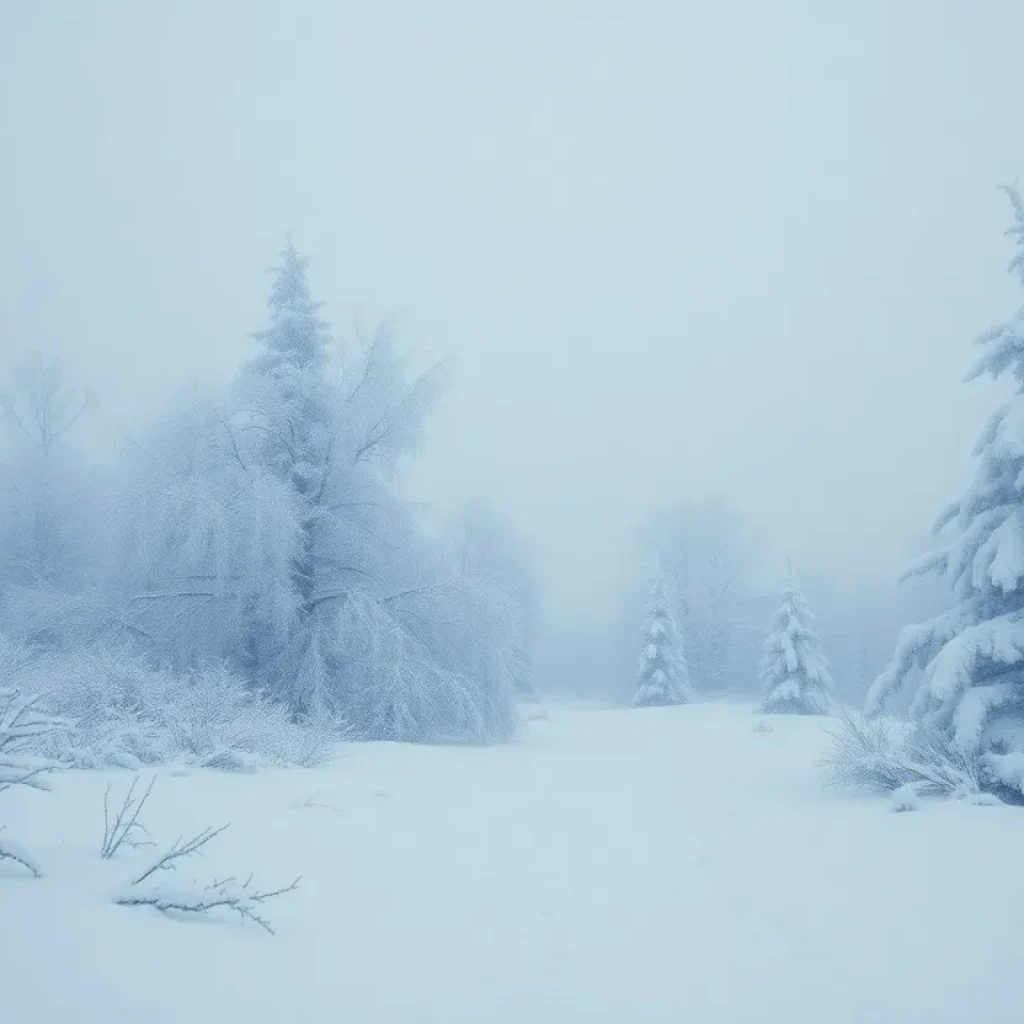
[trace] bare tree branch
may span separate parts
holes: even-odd
[[[139,799],[135,799],[134,794],[138,779],[133,780],[120,809],[111,822],[109,812],[109,800],[111,785],[107,785],[104,796],[104,835],[100,853],[103,859],[111,859],[122,845],[135,849],[155,845],[150,839],[148,830],[138,820],[155,784],[155,775],[146,790]],[[143,839],[136,838],[136,835],[143,835]]]

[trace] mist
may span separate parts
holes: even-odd
[[[971,442],[992,400],[983,387],[961,388],[971,338],[1012,299],[996,184],[1016,178],[1024,161],[1024,114],[1016,98],[1016,50],[1024,15],[1015,3],[866,3],[840,10],[811,3],[707,5],[519,4],[322,4],[288,8],[243,4],[23,6],[9,12],[0,49],[0,108],[6,157],[0,168],[6,294],[0,321],[4,352],[39,349],[59,355],[98,396],[105,438],[133,428],[193,381],[225,380],[252,351],[247,332],[261,324],[263,275],[287,233],[311,256],[314,290],[339,336],[386,318],[424,363],[450,355],[455,377],[403,486],[418,500],[450,506],[478,495],[495,500],[533,543],[550,615],[565,621],[611,615],[636,571],[635,529],[653,507],[711,493],[730,501],[801,568],[893,577],[968,469]]]
[[[0,2],[0,851],[0,998],[5,1024],[372,1022],[659,1024],[1001,1022],[1020,1016],[1020,853],[1024,839],[1024,134],[1020,0],[735,0],[432,0]]]

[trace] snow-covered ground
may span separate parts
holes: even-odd
[[[0,799],[8,834],[35,852],[47,874],[35,881],[17,864],[0,863],[0,1019],[6,1024],[87,1024],[419,1022],[595,1022],[905,1024],[1019,1019],[1024,810],[929,803],[918,813],[892,814],[886,801],[823,796],[813,763],[823,742],[820,721],[772,718],[770,732],[755,732],[749,708],[700,705],[633,711],[553,707],[548,721],[532,722],[520,745],[487,749],[354,744],[330,769],[241,776],[201,773],[159,778],[144,819],[159,844],[229,820],[232,827],[183,870],[187,878],[255,872],[259,881],[281,883],[303,875],[300,891],[267,906],[277,937],[229,916],[184,920],[111,903],[110,893],[153,855],[146,849],[99,860],[104,786],[126,789],[129,773],[67,773],[55,779],[55,793],[7,792]]]

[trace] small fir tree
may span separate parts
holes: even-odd
[[[810,626],[813,618],[796,583],[791,581],[783,590],[782,603],[773,617],[771,632],[765,644],[765,652],[761,665],[762,694],[761,710],[768,713],[797,714],[819,714],[828,711],[832,686],[830,668],[821,646],[820,639]]]
[[[638,679],[632,703],[634,707],[677,705],[687,703],[691,697],[690,682],[679,631],[667,601],[663,579],[659,576],[653,588],[649,602],[644,633],[644,641],[639,660]]]

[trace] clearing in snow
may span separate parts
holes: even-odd
[[[266,906],[277,936],[222,912],[187,920],[113,902],[114,892],[153,859],[153,849],[121,850],[110,860],[101,859],[103,793],[108,781],[123,795],[134,775],[71,771],[54,778],[54,793],[4,793],[4,821],[41,864],[45,877],[36,881],[16,862],[0,862],[2,1020],[16,1024],[144,1022],[148,1024],[399,1022],[548,1022],[714,1024],[779,1021],[789,1024],[936,1024],[1017,1019],[1020,1009],[1018,974],[1024,893],[1018,885],[1024,818],[1019,809],[925,802],[917,813],[891,814],[885,801],[823,796],[814,763],[826,740],[819,719],[774,719],[771,732],[757,731],[747,706],[691,705],[638,711],[553,707],[547,720],[532,722],[523,744],[492,748],[350,745],[329,769],[231,776],[209,772],[160,776],[142,818],[159,847],[229,821],[231,827],[179,870],[184,880],[255,873],[257,884],[285,885],[301,873],[301,887]]]

